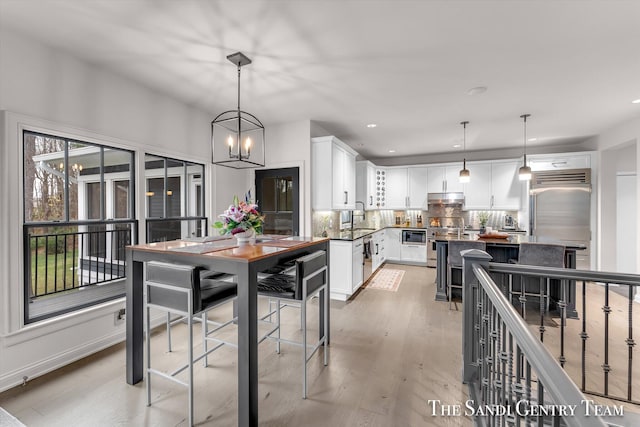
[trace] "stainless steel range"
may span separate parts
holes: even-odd
[[[437,259],[436,250],[436,239],[444,237],[456,239],[460,239],[464,230],[459,227],[429,227],[427,230],[427,267],[431,267],[435,268]]]

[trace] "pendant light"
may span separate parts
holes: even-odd
[[[526,141],[527,143],[526,126],[527,118],[531,116],[530,114],[524,114],[519,117],[523,119],[524,129],[524,164],[519,170],[519,179],[523,181],[527,181],[531,179],[531,168],[527,166],[526,153]]]
[[[468,183],[470,180],[470,173],[466,166],[466,125],[470,122],[466,121],[459,123],[463,125],[463,168],[459,174],[459,183]]]
[[[265,130],[260,120],[253,115],[240,109],[240,83],[241,67],[251,64],[251,60],[240,51],[227,56],[228,60],[237,66],[238,83],[237,88],[237,109],[226,111],[220,114],[211,122],[212,134],[212,163],[237,169],[261,167],[265,164],[264,158]]]

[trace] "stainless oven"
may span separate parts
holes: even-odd
[[[406,230],[402,230],[402,245],[426,245],[426,230],[408,230],[404,229]]]

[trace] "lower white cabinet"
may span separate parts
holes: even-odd
[[[385,251],[385,230],[381,230],[373,234],[371,251],[372,253],[372,273],[376,271],[386,260]]]
[[[387,228],[385,231],[386,234],[385,239],[385,255],[387,260],[392,261],[401,261],[401,229],[397,228]]]
[[[358,239],[355,241],[353,241],[352,248],[352,284],[351,282],[352,289],[352,293],[356,291],[363,283],[364,254],[363,251],[363,239]]]
[[[427,257],[427,247],[424,245],[412,245],[406,244],[401,246],[401,261],[406,262],[426,265]]]
[[[333,240],[330,241],[330,298],[345,301],[362,285],[363,279],[363,239],[358,239],[353,241]]]

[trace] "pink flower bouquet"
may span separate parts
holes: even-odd
[[[214,222],[213,227],[219,230],[221,235],[230,234],[234,235],[251,230],[257,234],[261,234],[263,229],[264,217],[258,210],[258,205],[251,202],[250,191],[245,196],[245,201],[239,201],[238,197],[234,196],[233,202],[225,212],[218,216],[223,220]]]

